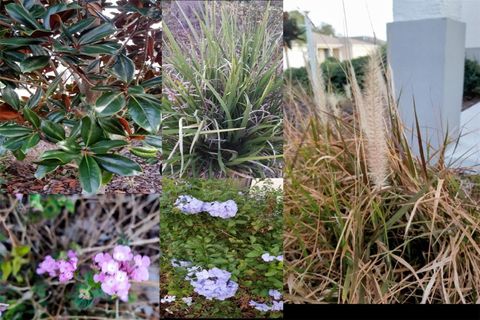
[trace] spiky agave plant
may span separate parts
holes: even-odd
[[[237,14],[232,14],[231,9],[240,10],[239,3],[205,2],[204,8],[194,21],[180,10],[188,30],[182,41],[178,41],[179,33],[170,30],[168,20],[164,27],[166,55],[164,69],[163,129],[165,162],[164,169],[165,174],[215,177],[224,176],[274,176],[280,174],[280,163],[277,159],[282,157],[282,136],[281,79],[280,75],[282,37],[281,14],[271,16],[274,8],[267,5],[259,20],[248,17],[240,19]]]
[[[442,162],[432,165],[415,157],[409,146],[396,110],[395,100],[388,85],[386,99],[380,98],[384,89],[379,78],[377,65],[370,64],[364,90],[360,91],[355,77],[349,77],[354,102],[354,113],[331,118],[325,125],[316,118],[314,101],[303,89],[285,95],[287,107],[293,116],[286,120],[285,131],[286,182],[285,211],[285,253],[288,300],[298,303],[320,302],[341,303],[480,303],[480,197],[463,186],[468,180],[474,180],[444,166]],[[374,178],[375,149],[368,147],[376,141],[388,164],[388,186],[381,188],[374,187],[384,183],[385,171]],[[384,136],[369,126],[380,125],[380,118],[372,119],[375,115],[374,110],[385,110],[388,127]]]

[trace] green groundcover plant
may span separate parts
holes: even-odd
[[[114,5],[108,2],[96,3],[61,1],[3,1],[0,5],[0,134],[4,138],[0,148],[10,151],[18,160],[23,160],[28,152],[37,146],[41,140],[55,145],[53,149],[43,152],[35,161],[37,165],[36,178],[41,179],[58,168],[72,163],[77,167],[82,188],[87,193],[96,193],[102,185],[108,183],[114,174],[129,176],[141,173],[141,167],[129,158],[118,154],[121,149],[127,149],[133,154],[146,158],[156,158],[160,145],[159,131],[160,125],[160,101],[158,97],[160,90],[160,30],[152,29],[152,25],[160,20],[159,4],[155,1],[119,1]],[[106,9],[115,10],[108,16]]]
[[[167,22],[164,26],[165,65],[164,70],[162,133],[164,138],[165,171],[173,175],[210,177],[242,175],[255,176],[280,176],[280,163],[278,159],[282,157],[281,58],[281,43],[282,39],[281,10],[269,5],[261,7],[263,11],[259,19],[252,18],[250,11],[243,12],[242,3],[227,3],[221,2],[208,2],[198,10],[196,17],[190,17],[179,7],[181,18],[185,25],[171,30],[172,24]],[[238,15],[232,14],[232,10],[239,11]],[[174,1],[171,6],[178,6]]]
[[[273,301],[274,292],[279,296],[283,286],[282,225],[282,193],[269,187],[254,190],[238,186],[233,180],[192,180],[182,182],[166,179],[163,184],[160,224],[161,232],[161,314],[165,316],[184,317],[280,317],[283,312],[268,307],[279,303]],[[233,215],[227,216],[215,216],[213,211],[209,214],[203,211],[195,214],[187,214],[178,208],[178,199],[185,194],[205,202],[215,201],[223,203],[237,203]],[[194,265],[197,271],[208,270],[220,277],[228,271],[230,279],[226,287],[216,288],[214,293],[204,290],[199,284],[200,280],[188,282],[189,270]],[[223,296],[219,297],[219,291]]]

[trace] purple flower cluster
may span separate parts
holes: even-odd
[[[6,311],[9,305],[7,304],[0,303],[0,316],[2,315],[3,311]]]
[[[268,253],[263,253],[261,257],[263,261],[267,262],[271,262],[275,260],[280,261],[280,262],[283,261],[283,255],[275,256],[273,256]]]
[[[150,266],[150,260],[148,256],[134,255],[129,246],[119,245],[114,248],[112,255],[108,253],[99,253],[94,256],[94,268],[100,272],[94,275],[94,281],[101,284],[101,289],[107,294],[113,296],[117,296],[123,301],[128,301],[128,292],[131,286],[130,281],[147,281],[149,277],[148,267]]]
[[[208,270],[203,270],[196,272],[194,272],[193,276],[186,276],[190,281],[191,285],[194,287],[194,291],[203,296],[208,300],[216,299],[220,300],[224,300],[234,296],[238,288],[238,284],[230,279],[231,273],[227,271],[217,268],[213,268]]]
[[[186,214],[197,214],[202,212],[206,212],[215,217],[219,217],[223,219],[226,219],[234,217],[238,211],[237,205],[234,200],[230,200],[223,202],[213,201],[215,202],[204,202],[193,197],[188,195],[182,195],[177,199],[175,203],[175,207],[181,211]]]
[[[47,273],[50,277],[54,277],[58,276],[60,282],[64,283],[72,279],[77,268],[78,259],[74,251],[70,250],[67,253],[67,259],[65,260],[62,259],[56,260],[49,255],[45,257],[36,270],[36,273],[40,275]]]
[[[273,298],[272,305],[269,305],[265,303],[261,303],[251,300],[249,303],[249,305],[262,312],[273,311],[282,311],[283,309],[283,301],[280,301],[281,297],[282,299],[282,295],[279,291],[272,289],[270,290],[269,291],[269,296]]]

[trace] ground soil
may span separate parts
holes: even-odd
[[[59,168],[54,172],[49,174],[41,180],[37,180],[34,176],[36,170],[36,166],[32,161],[35,159],[27,159],[23,161],[18,161],[10,154],[0,160],[0,192],[11,194],[19,193],[24,194],[36,193],[47,194],[77,194],[81,193],[81,188],[80,183],[77,177],[78,173],[77,169],[72,166],[66,166]],[[115,176],[102,193],[118,193],[145,194],[160,193],[161,189],[160,159],[154,164],[148,164],[145,159],[134,156],[125,150],[119,153],[137,162],[143,168],[143,173],[137,176],[127,177]],[[43,150],[50,148],[47,146],[41,146]]]

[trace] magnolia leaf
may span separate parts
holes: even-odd
[[[126,99],[122,92],[108,92],[103,94],[98,98],[96,102],[95,111],[101,116],[110,116],[118,112],[124,108],[126,104]]]
[[[99,189],[101,185],[102,178],[102,174],[99,166],[93,157],[86,155],[84,155],[80,163],[79,170],[79,177],[82,188],[86,193],[91,194],[95,194]]]
[[[130,83],[132,81],[134,74],[135,66],[132,60],[125,55],[121,54],[117,56],[117,57],[112,69],[112,73],[119,79],[126,83]]]
[[[160,101],[154,98],[150,95],[145,94],[143,95],[139,95],[131,96],[128,103],[128,110],[131,117],[134,122],[144,129],[151,133],[156,133],[160,128]]]
[[[116,29],[112,24],[108,23],[105,23],[89,31],[81,36],[79,40],[79,44],[81,45],[93,43],[103,39],[108,36],[112,34],[116,31]]]
[[[42,69],[49,64],[50,58],[49,56],[34,56],[26,59],[20,63],[20,68],[22,72],[22,73],[26,73],[34,71],[40,69]]]
[[[139,165],[135,162],[125,157],[119,155],[109,154],[104,154],[102,155],[98,154],[93,156],[102,168],[110,172],[123,176],[130,176],[139,174],[142,171]]]
[[[41,124],[41,129],[49,140],[53,142],[57,142],[65,139],[65,131],[62,125],[53,122],[49,120],[43,120]]]

